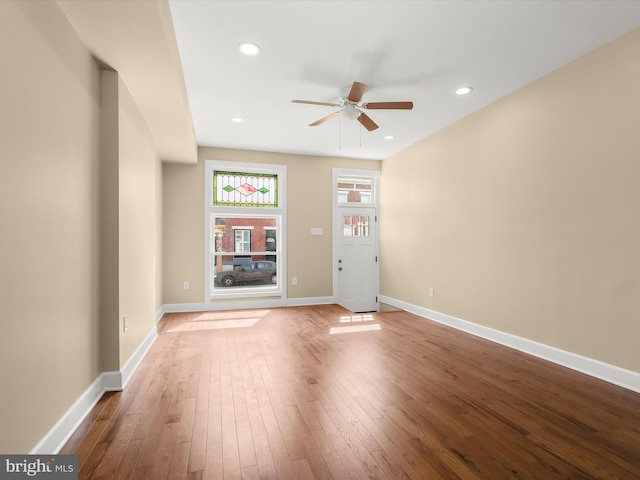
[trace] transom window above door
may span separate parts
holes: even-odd
[[[360,204],[370,204],[374,203],[374,178],[370,177],[362,177],[340,176],[337,179],[337,199],[338,203]]]

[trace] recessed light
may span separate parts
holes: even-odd
[[[230,121],[234,123],[241,123],[243,122],[243,118],[238,116],[234,116],[230,118]]]
[[[465,87],[461,87],[456,90],[455,93],[458,95],[465,95],[469,93],[473,90],[472,87],[466,86]]]
[[[387,135],[383,138],[386,140],[393,140],[395,137],[392,135]]]
[[[243,43],[238,46],[239,49],[243,54],[252,56],[256,55],[260,53],[260,49],[258,45],[251,43]]]

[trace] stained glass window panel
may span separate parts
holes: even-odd
[[[278,178],[277,174],[266,174],[243,172],[213,171],[213,204],[219,206],[236,206],[255,207],[278,208]]]

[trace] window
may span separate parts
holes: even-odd
[[[212,253],[213,261],[212,275],[213,275],[212,294],[217,289],[242,286],[273,286],[278,284],[277,275],[278,254],[277,241],[278,217],[269,215],[252,216],[236,215],[229,215],[219,216],[214,213],[211,223],[214,227],[213,236],[214,240]],[[264,270],[267,266],[274,271],[274,276],[262,271],[263,275],[259,275],[255,270]],[[272,245],[272,250],[267,250],[266,245]]]
[[[278,174],[253,173],[249,172],[233,172],[221,170],[214,170],[213,175],[213,205],[220,206],[257,207],[275,208],[278,207]]]
[[[369,237],[369,215],[343,215],[343,237]]]
[[[234,229],[235,245],[235,252],[242,253],[247,252],[251,252],[251,229]]]
[[[277,252],[277,233],[275,227],[269,227],[265,226],[265,251],[270,252]],[[275,255],[266,255],[266,259],[271,261],[275,261],[276,257]]]
[[[283,194],[286,170],[285,166],[205,161],[205,203],[205,228],[206,254],[205,282],[207,289],[207,302],[218,298],[278,296],[284,299],[284,269],[283,242],[285,237],[282,233],[285,213]]]
[[[370,204],[374,202],[373,197],[373,178],[344,176],[339,176],[337,179],[337,189],[338,203],[366,204]]]

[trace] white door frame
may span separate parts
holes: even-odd
[[[333,295],[334,301],[338,301],[340,297],[338,278],[339,257],[341,232],[337,230],[340,206],[351,207],[363,206],[374,207],[376,212],[379,212],[378,197],[380,170],[356,170],[333,168],[332,171],[332,266],[333,288]],[[374,189],[372,202],[368,204],[360,204],[338,203],[337,180],[339,176],[351,176],[372,178]],[[379,238],[378,221],[371,222],[370,228],[375,228],[376,241],[375,252],[375,257],[379,258]],[[379,262],[375,263],[375,297],[379,298]],[[379,309],[379,303],[377,305]]]

